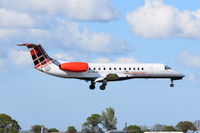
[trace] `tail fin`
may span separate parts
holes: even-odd
[[[45,51],[40,44],[36,45],[38,44],[31,44],[26,43],[22,44],[16,44],[19,46],[26,46],[30,49],[30,53],[32,57],[34,65],[34,68],[42,71],[44,70],[42,69],[50,64],[52,64],[53,59],[49,57]]]

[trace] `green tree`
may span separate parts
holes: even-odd
[[[49,132],[47,133],[55,132],[59,132],[59,130],[55,128],[51,128],[47,130]]]
[[[164,131],[176,131],[176,129],[172,126],[165,126],[163,130]]]
[[[41,133],[41,129],[43,129],[43,131],[47,131],[49,130],[45,127],[41,125],[35,125],[31,127],[31,131],[34,133]]]
[[[188,130],[192,130],[195,131],[196,129],[193,123],[189,121],[182,121],[180,122],[176,125],[176,127],[177,129],[184,132],[184,133],[188,131]]]
[[[131,133],[143,133],[143,132],[139,126],[135,125],[131,125],[127,127],[126,132]]]
[[[117,129],[116,126],[117,122],[117,118],[115,116],[115,112],[113,108],[106,108],[106,111],[103,111],[101,115],[102,123],[103,127],[107,130],[110,130]]]
[[[68,127],[66,132],[69,133],[77,133],[77,129],[73,126],[70,126]]]
[[[9,116],[5,114],[0,114],[0,133],[6,133],[4,132],[11,133],[18,133],[19,132],[21,128],[17,121],[13,119]]]
[[[102,131],[100,127],[99,126],[101,123],[101,116],[98,114],[92,114],[91,116],[87,118],[87,121],[83,124],[82,128],[83,126],[82,132],[87,133],[97,133]]]

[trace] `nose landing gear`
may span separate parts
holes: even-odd
[[[171,79],[171,82],[170,87],[174,87],[175,86],[173,82],[173,79]]]

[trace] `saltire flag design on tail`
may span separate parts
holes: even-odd
[[[34,66],[34,68],[38,69],[39,68],[43,68],[41,67],[46,66],[52,63],[52,57],[51,59],[45,51],[39,43],[39,45],[33,44],[29,44],[25,43],[23,44],[17,44],[20,46],[26,46],[30,49],[30,53],[33,60]]]

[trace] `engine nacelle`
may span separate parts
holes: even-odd
[[[62,70],[74,72],[84,72],[88,70],[88,63],[82,62],[70,62],[66,63],[63,63],[59,65],[59,68]]]

